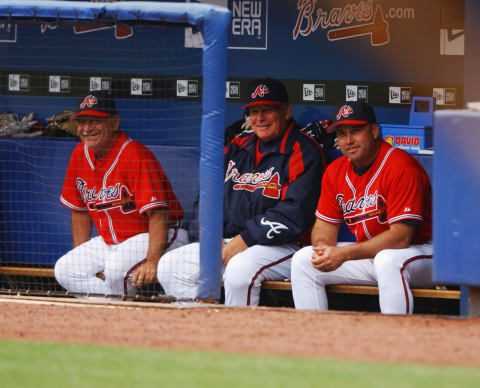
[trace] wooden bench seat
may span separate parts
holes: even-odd
[[[54,268],[38,268],[28,267],[6,266],[0,266],[0,274],[8,275],[13,276],[23,276],[46,277],[54,277]]]
[[[15,276],[54,277],[54,272],[53,268],[39,268],[11,266],[0,266],[0,274]],[[440,289],[412,289],[412,293],[414,297],[421,298],[447,299],[460,300],[460,290]],[[333,285],[327,287],[327,293],[346,294],[369,295],[378,295],[378,288],[374,286]],[[288,281],[264,281],[261,287],[266,290],[270,290],[291,291],[291,283]]]
[[[374,286],[339,285],[327,286],[327,293],[347,294],[370,295],[378,295],[378,287]],[[460,300],[460,290],[438,289],[411,289],[413,297],[446,299],[451,299]],[[262,283],[262,289],[278,290],[291,291],[291,283],[288,281],[266,281]]]

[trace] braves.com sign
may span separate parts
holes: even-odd
[[[232,18],[231,29],[229,37],[229,49],[243,49],[266,50],[267,46],[268,12],[268,0],[187,0],[187,2],[198,3],[207,3],[227,7],[232,13]],[[185,28],[185,47],[198,48],[203,47],[204,41],[201,33],[191,28]]]
[[[361,1],[357,3],[346,4],[346,6],[333,8],[329,10],[325,10],[318,6],[316,0],[298,0],[297,6],[298,14],[295,26],[293,30],[293,39],[295,40],[300,36],[307,36],[318,29],[327,30],[327,37],[329,41],[353,38],[361,36],[368,36],[372,46],[379,46],[384,45],[390,42],[389,27],[389,23],[386,19],[382,8],[378,3],[374,8],[373,0]]]

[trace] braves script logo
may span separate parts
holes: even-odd
[[[119,24],[108,26],[89,24],[76,24],[73,28],[75,34],[81,34],[113,28],[114,28],[114,34],[116,39],[124,39],[133,36],[133,27]],[[52,29],[50,30],[57,29],[58,25],[45,24],[41,24],[41,34],[45,33],[47,29]]]
[[[95,96],[91,95],[88,95],[83,101],[80,105],[80,108],[83,109],[86,107],[88,107],[90,108],[97,104],[97,100]]]
[[[283,224],[279,222],[275,222],[266,220],[265,217],[262,217],[261,222],[262,225],[268,226],[271,228],[266,232],[266,237],[269,239],[273,239],[274,237],[272,233],[279,234],[280,234],[282,229],[287,229],[288,231],[288,227]]]
[[[377,4],[374,13],[372,1],[374,0],[361,1],[357,4],[348,4],[341,8],[333,8],[328,12],[319,7],[315,12],[315,5],[318,0],[298,0],[297,7],[299,11],[296,24],[293,30],[293,40],[297,39],[298,35],[307,36],[318,29],[320,27],[325,30],[332,27],[338,27],[343,24],[349,25],[355,21],[362,24],[328,30],[327,38],[331,41],[350,38],[366,35],[370,35],[370,42],[372,46],[377,46],[386,44],[390,42],[389,33],[388,34],[389,23],[385,21],[382,8]]]
[[[346,118],[351,114],[353,114],[353,110],[349,105],[345,105],[341,107],[336,117],[337,122],[342,116]]]
[[[123,213],[128,213],[135,210],[135,202],[133,196],[125,186],[120,187],[120,182],[113,186],[104,187],[97,191],[96,187],[89,189],[86,182],[82,178],[77,178],[76,182],[77,184],[77,188],[81,195],[89,210],[94,211],[99,211],[120,208]]]
[[[240,174],[237,168],[233,168],[236,162],[230,161],[226,172],[225,183],[230,179],[234,182],[233,189],[236,190],[246,190],[252,192],[258,189],[262,190],[262,194],[266,197],[277,199],[280,198],[281,186],[279,183],[279,176],[278,172],[273,174],[274,167],[269,168],[266,172],[261,172]]]
[[[254,92],[251,95],[252,100],[258,96],[261,97],[264,97],[264,95],[269,93],[269,90],[267,86],[262,84],[260,85],[258,85]]]
[[[101,24],[97,24],[93,22],[83,22],[77,21],[73,28],[75,34],[79,34],[102,30],[112,28],[114,28],[115,32],[115,39],[124,39],[133,36],[133,27],[117,23],[110,23],[109,25]],[[54,29],[58,28],[56,24],[41,24],[41,31],[42,35],[47,29]],[[116,0],[90,0],[99,3],[111,3],[116,2]]]
[[[361,197],[357,200],[353,198],[345,203],[343,194],[337,195],[336,199],[343,212],[345,221],[349,225],[368,220],[376,217],[379,223],[385,223],[387,220],[387,208],[385,199],[376,191],[376,193]],[[348,215],[356,212],[357,214],[349,216]],[[368,211],[367,210],[373,207],[373,209]]]

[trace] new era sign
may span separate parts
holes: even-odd
[[[266,50],[268,45],[267,33],[268,31],[268,0],[186,0],[187,3],[205,3],[228,7],[232,13],[232,17],[231,28],[229,38],[229,49]],[[188,26],[185,30],[185,47],[192,48],[202,48],[204,44],[204,40],[200,31]]]
[[[131,81],[131,95],[152,95],[153,91],[153,83],[152,79],[148,79],[132,78]]]
[[[352,85],[346,85],[346,101],[361,101],[368,102],[368,86]]]
[[[389,103],[392,104],[410,104],[411,102],[411,87],[402,87],[390,86],[389,89]]]
[[[306,101],[319,101],[324,102],[325,100],[325,85],[323,84],[303,84],[303,100]]]
[[[9,74],[8,85],[8,89],[9,91],[20,92],[26,92],[30,91],[30,75],[20,74]]]
[[[89,86],[90,91],[110,91],[111,89],[111,78],[107,77],[90,77]]]
[[[199,93],[198,81],[196,80],[177,80],[176,95],[178,97],[198,97]]]
[[[433,88],[433,95],[435,102],[436,105],[456,105],[456,89],[454,88]]]
[[[226,98],[240,98],[240,82],[232,81],[227,81],[226,86]]]
[[[66,76],[50,75],[49,78],[49,92],[52,93],[69,93],[71,90],[71,80],[70,76]]]

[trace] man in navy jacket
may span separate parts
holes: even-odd
[[[262,280],[289,280],[291,256],[301,247],[302,234],[308,236],[314,221],[314,214],[320,191],[320,182],[325,166],[325,159],[321,148],[312,138],[298,130],[291,115],[292,108],[284,85],[275,79],[265,78],[256,80],[249,85],[249,102],[245,105],[253,130],[244,132],[234,138],[225,149],[224,212],[224,243],[222,252],[225,304],[235,306],[258,305]],[[167,294],[182,298],[196,298],[200,271],[199,254],[199,243],[193,243],[169,252],[161,258],[158,267],[158,278]]]

